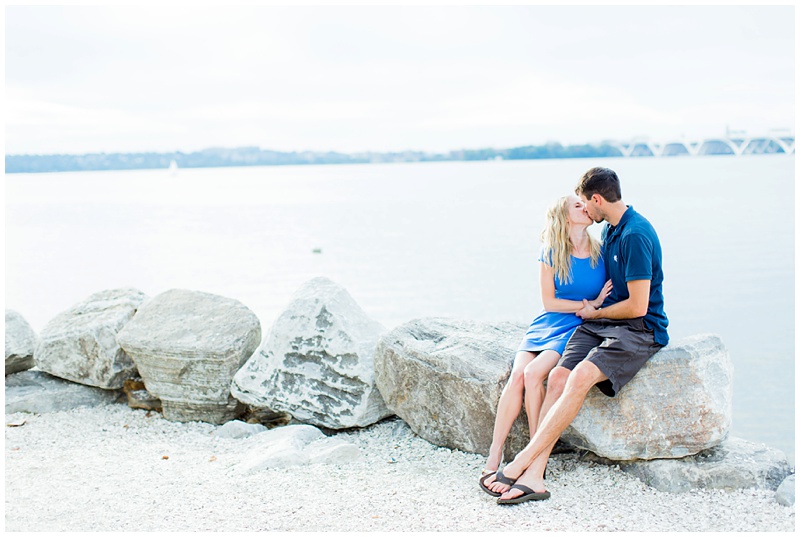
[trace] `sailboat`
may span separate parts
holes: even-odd
[[[168,168],[171,175],[173,175],[173,176],[177,174],[178,168],[177,162],[173,159],[173,161],[172,159]]]

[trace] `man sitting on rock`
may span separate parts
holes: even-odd
[[[583,309],[575,313],[585,320],[572,336],[558,364],[549,374],[547,391],[541,412],[544,417],[533,439],[504,469],[484,483],[495,492],[502,493],[497,503],[506,504],[545,499],[550,496],[544,486],[544,471],[553,446],[578,413],[591,387],[596,385],[606,396],[614,397],[625,384],[629,382],[651,356],[668,343],[667,327],[668,321],[663,308],[662,283],[663,279],[661,246],[655,230],[647,220],[622,201],[619,179],[614,171],[604,168],[592,168],[583,175],[575,191],[585,204],[584,211],[596,222],[608,222],[602,232],[604,261],[613,289],[600,308],[594,308],[585,299]]]

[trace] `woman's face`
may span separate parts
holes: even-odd
[[[570,224],[585,225],[591,225],[593,222],[586,212],[584,203],[576,196],[569,196],[567,203],[567,217]]]

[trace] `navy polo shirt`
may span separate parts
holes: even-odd
[[[668,320],[664,311],[664,303],[662,291],[663,278],[661,245],[655,230],[648,220],[635,211],[630,205],[616,226],[612,226],[607,223],[601,234],[602,240],[603,257],[607,273],[614,287],[602,306],[606,307],[629,298],[627,282],[635,280],[650,280],[650,294],[647,312],[643,319],[647,327],[653,330],[655,342],[661,345],[667,345],[669,338],[667,332]]]

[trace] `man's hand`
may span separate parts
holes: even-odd
[[[583,308],[576,312],[576,315],[585,320],[595,318],[597,315],[598,308],[595,308],[590,302],[583,298]]]

